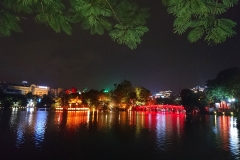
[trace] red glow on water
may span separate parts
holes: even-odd
[[[129,124],[133,126],[137,126],[135,127],[139,129],[142,128],[146,128],[150,130],[156,130],[160,133],[165,133],[167,137],[168,136],[177,136],[173,134],[181,135],[184,131],[185,121],[185,114],[178,114],[176,113],[166,114],[162,112],[148,111],[132,111],[130,112],[129,113]]]

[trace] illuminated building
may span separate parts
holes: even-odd
[[[205,88],[199,87],[201,86],[196,86],[196,87],[189,89],[195,92],[193,93],[202,92],[203,92]]]
[[[50,95],[53,97],[59,97],[60,93],[63,92],[63,88],[51,88],[50,91]]]
[[[172,93],[172,91],[170,90],[166,90],[168,91],[159,91],[159,92],[155,94],[155,98],[170,98],[170,97]]]
[[[22,94],[21,90],[11,89],[3,89],[3,93],[10,94]]]
[[[41,86],[33,84],[29,86],[21,85],[9,85],[8,88],[11,89],[19,90],[23,93],[21,94],[26,94],[31,92],[34,95],[42,96],[44,95],[48,95],[49,90],[50,92],[50,87],[46,86]]]

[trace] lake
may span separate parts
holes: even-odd
[[[240,133],[236,126],[236,117],[232,116],[202,115],[196,115],[187,119],[185,114],[153,112],[133,111],[110,112],[98,111],[54,111],[31,109],[24,109],[20,110],[11,109],[7,110],[0,110],[0,160],[11,159],[39,159],[43,160],[52,159],[64,159],[99,160],[118,159],[122,160],[131,159],[145,159],[149,160],[170,159],[182,159],[197,160],[216,159],[231,160],[240,159]]]

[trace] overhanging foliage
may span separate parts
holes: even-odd
[[[80,23],[83,29],[90,30],[91,34],[97,34],[101,35],[107,32],[112,39],[120,44],[126,45],[132,49],[135,49],[141,42],[141,38],[148,30],[146,24],[146,20],[149,16],[147,8],[140,6],[139,1],[135,0],[3,0],[0,5],[0,36],[10,36],[12,32],[20,32],[21,29],[19,24],[21,20],[34,18],[37,23],[43,23],[52,28],[57,33],[63,31],[68,34],[72,34],[71,29],[71,23]],[[163,4],[166,6],[169,13],[175,15],[175,20],[173,24],[175,33],[182,34],[185,32],[189,31],[188,38],[189,42],[195,42],[202,38],[210,44],[216,44],[224,42],[228,38],[233,36],[237,33],[234,30],[236,23],[229,19],[220,17],[223,13],[227,12],[229,8],[237,4],[238,0],[224,0],[220,1],[216,0],[163,0]]]

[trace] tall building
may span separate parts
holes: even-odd
[[[59,97],[60,93],[63,92],[63,88],[51,88],[50,91],[50,96],[53,97]]]
[[[159,92],[155,94],[155,98],[170,98],[170,97],[172,93],[172,91],[170,90],[166,90],[168,91],[159,91]]]

